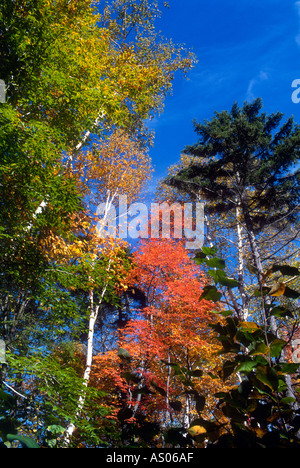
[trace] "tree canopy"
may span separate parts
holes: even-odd
[[[155,26],[165,4],[157,0],[112,0],[104,3],[90,0],[3,0],[0,6],[0,79],[5,83],[6,99],[0,101],[0,448],[246,448],[299,448],[299,376],[298,372],[299,314],[299,263],[297,256],[299,193],[299,149],[300,129],[291,117],[284,122],[282,113],[264,114],[260,98],[241,107],[235,103],[230,111],[216,112],[211,122],[194,123],[199,142],[186,148],[179,163],[170,168],[170,176],[159,185],[160,201],[205,202],[205,245],[196,252],[187,250],[180,239],[162,238],[164,230],[157,228],[160,237],[130,245],[125,237],[103,231],[119,196],[125,197],[129,204],[142,199],[143,191],[153,172],[149,149],[154,138],[146,123],[161,112],[177,72],[188,73],[197,58],[182,46],[161,37]]]
[[[230,111],[216,112],[214,118],[209,122],[200,123],[194,122],[195,131],[199,138],[198,142],[185,148],[183,153],[193,157],[193,163],[167,181],[170,185],[181,188],[185,191],[202,196],[208,201],[207,209],[216,212],[228,212],[240,204],[245,216],[246,212],[255,230],[259,230],[264,227],[286,218],[290,220],[297,220],[297,210],[299,203],[299,148],[300,130],[292,117],[282,124],[283,114],[279,113],[268,115],[261,112],[263,105],[260,98],[252,103],[245,103],[242,109],[235,103]]]

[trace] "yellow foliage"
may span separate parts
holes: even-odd
[[[205,428],[203,426],[197,425],[195,426],[193,426],[188,429],[188,433],[193,437],[196,437],[207,432]]]
[[[129,204],[137,198],[145,184],[150,178],[152,171],[151,160],[147,152],[139,147],[138,143],[133,141],[122,130],[116,130],[108,140],[101,142],[103,143],[89,152],[79,154],[75,164],[75,171],[80,189],[84,194],[94,197],[94,202],[98,203],[105,200],[108,194],[117,196],[123,194],[127,196],[127,200]]]
[[[259,327],[256,323],[252,322],[242,322],[239,324],[239,328],[250,333],[253,333],[259,329]]]
[[[286,287],[286,285],[284,283],[280,282],[281,283],[277,283],[272,287],[270,293],[269,291],[269,295],[273,296],[274,297],[278,297],[284,295]]]

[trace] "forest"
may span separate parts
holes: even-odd
[[[119,197],[125,197],[129,205],[141,204],[153,171],[150,149],[156,139],[148,123],[162,113],[176,76],[186,78],[198,60],[192,51],[160,36],[154,24],[166,5],[158,0],[2,0],[0,7],[0,79],[5,85],[5,95],[0,98],[0,448],[163,448],[300,448],[300,274],[299,245],[300,125],[280,111],[267,115],[261,97],[240,105],[234,102],[229,110],[216,109],[212,120],[194,121],[194,141],[188,141],[166,175],[156,186],[155,206],[177,206],[183,214],[187,206],[204,205],[203,244],[196,249],[187,249],[188,221],[184,216],[179,235],[174,210],[170,212],[170,236],[166,236],[160,223],[154,236],[148,219],[148,235],[130,242],[125,222],[111,232],[110,227],[112,208],[117,217]],[[198,219],[194,209],[189,228],[195,230]]]

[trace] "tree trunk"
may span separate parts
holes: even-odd
[[[78,399],[78,404],[75,419],[78,419],[81,415],[85,403],[86,397],[86,389],[89,384],[92,365],[93,354],[94,346],[94,338],[95,326],[98,316],[100,308],[108,286],[107,282],[103,289],[98,303],[95,307],[94,300],[94,294],[93,290],[89,290],[89,307],[90,311],[89,322],[89,327],[87,341],[87,350],[85,368],[83,379],[83,389]],[[71,422],[66,430],[63,445],[66,449],[69,446],[72,436],[77,426]],[[110,268],[111,264],[111,259],[109,262],[107,273],[109,273]]]
[[[91,134],[91,130],[95,128],[98,126],[99,122],[103,119],[105,115],[104,111],[100,110],[97,117],[94,122],[92,126],[92,129],[86,131],[80,141],[71,152],[63,166],[64,171],[65,170],[70,168],[75,156],[77,155],[84,145],[84,144],[88,142],[89,139]],[[28,224],[26,231],[31,231],[32,227],[33,227],[33,223],[37,216],[43,212],[43,211],[47,206],[49,202],[49,200],[43,200],[40,204],[36,210],[33,215],[33,219],[32,223]],[[62,173],[63,175],[63,170]]]
[[[239,292],[242,300],[242,304],[241,319],[245,322],[248,318],[249,313],[248,308],[248,297],[245,288],[245,259],[244,250],[245,252],[244,245],[244,227],[242,223],[242,212],[240,203],[237,203],[236,210],[237,231],[238,243],[238,272]]]
[[[258,282],[261,292],[264,285],[264,277],[263,275],[264,271],[261,259],[261,256],[258,248],[257,241],[255,236],[251,218],[247,207],[243,206],[242,210],[246,228],[248,239],[249,239],[250,247],[255,268],[256,268]],[[278,328],[276,322],[275,316],[269,316],[266,310],[266,306],[270,305],[270,297],[264,297],[262,293],[262,303],[263,313],[265,324],[269,326],[273,334],[277,336],[278,332]]]
[[[248,211],[244,210],[244,217],[246,224],[247,231],[251,249],[255,266],[257,270],[257,274],[259,285],[262,292],[262,287],[264,286],[263,269],[260,253],[258,249],[257,242],[255,237],[253,228],[250,216]],[[264,318],[266,326],[269,325],[271,331],[274,335],[279,337],[278,327],[274,316],[270,316],[266,311],[266,306],[271,304],[270,297],[264,297],[262,293],[263,305],[262,303],[263,309]],[[286,395],[293,398],[296,402],[295,403],[291,403],[291,407],[295,413],[295,419],[297,416],[296,411],[300,409],[300,405],[297,403],[297,398],[292,385],[291,375],[285,375],[285,382],[287,386]],[[280,359],[283,363],[285,360],[284,351]],[[300,433],[299,436],[300,439]]]

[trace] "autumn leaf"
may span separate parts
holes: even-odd
[[[284,295],[286,289],[286,285],[284,283],[280,282],[281,283],[276,283],[271,289],[268,294],[271,296],[276,297],[278,297]]]
[[[243,330],[241,331],[246,331],[252,333],[253,333],[258,330],[259,330],[259,326],[254,322],[241,322],[239,325],[239,329]]]
[[[195,426],[193,426],[188,429],[188,432],[193,438],[206,433],[207,431],[203,426],[197,425]]]

